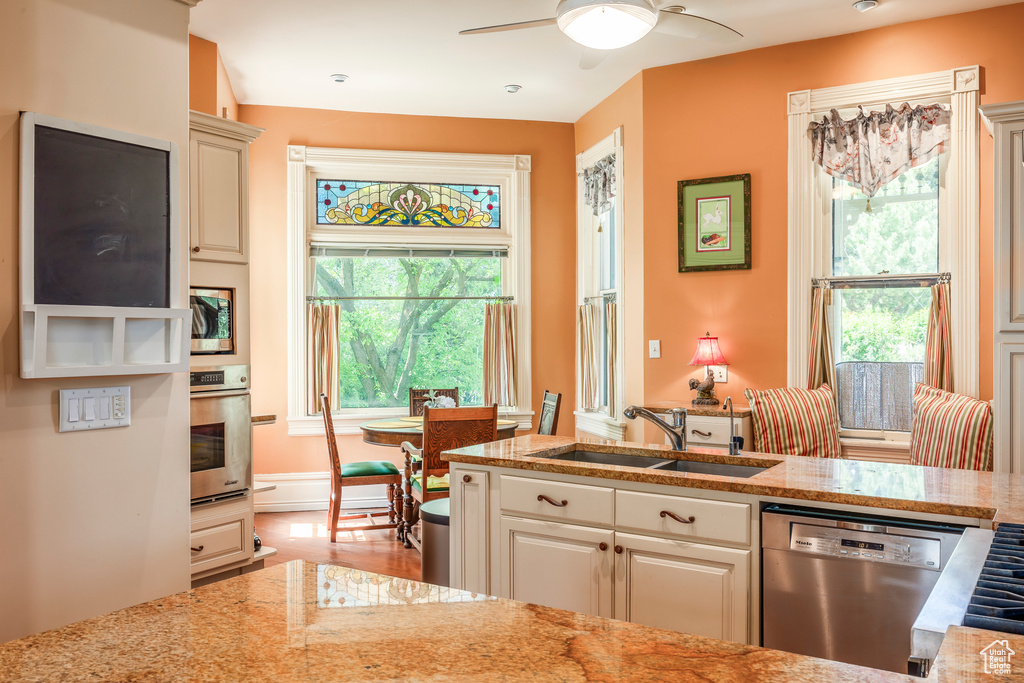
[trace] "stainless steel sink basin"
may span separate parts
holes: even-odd
[[[665,470],[742,478],[748,478],[769,469],[769,467],[688,460],[663,460],[659,463],[654,465],[650,469]]]
[[[668,458],[609,452],[574,450],[546,457],[557,460],[591,463],[652,469],[743,478],[751,477],[770,468],[758,465],[734,464],[693,460],[680,460]]]

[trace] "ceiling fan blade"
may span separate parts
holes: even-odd
[[[739,32],[723,24],[699,16],[682,13],[672,8],[667,8],[659,11],[659,19],[653,30],[658,32],[691,39],[706,40],[726,43],[738,41],[743,37]]]
[[[580,58],[579,68],[583,70],[591,70],[600,64],[606,57],[609,51],[584,47]]]
[[[460,31],[458,35],[469,35],[496,32],[515,30],[549,25],[553,25],[557,23],[555,18],[544,19],[482,27]]]

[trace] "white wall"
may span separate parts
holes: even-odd
[[[82,380],[20,380],[18,364],[18,111],[30,110],[177,142],[181,163],[180,254],[187,251],[188,57],[188,6],[173,0],[3,0],[0,4],[0,356],[0,642],[189,588],[188,386],[186,374]],[[132,425],[126,428],[86,433],[57,434],[57,391],[62,388],[117,385],[131,385]],[[181,283],[187,283],[187,258],[182,259]]]

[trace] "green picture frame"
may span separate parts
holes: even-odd
[[[680,273],[689,272],[751,269],[751,174],[735,175],[678,181],[678,261]]]

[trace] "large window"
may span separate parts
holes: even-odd
[[[334,422],[337,433],[358,433],[358,424],[366,418],[405,414],[410,388],[459,388],[461,405],[483,403],[484,310],[487,302],[512,301],[525,313],[517,316],[519,382],[515,400],[501,411],[530,424],[529,344],[529,239],[528,212],[529,158],[512,156],[423,154],[290,147],[289,296],[289,434],[322,434],[322,420],[310,406],[311,387],[327,378],[338,395]],[[328,355],[331,372],[318,372],[317,360],[326,357],[309,340],[319,338],[325,328],[336,343]],[[323,307],[330,307],[330,325],[318,327],[313,318],[322,316]]]
[[[811,281],[819,277],[832,280],[832,327],[842,433],[844,437],[844,453],[866,457],[879,444],[905,441],[911,420],[911,398],[914,384],[921,379],[930,294],[922,274],[950,273],[954,391],[976,396],[978,391],[978,75],[977,66],[913,76],[789,93],[788,331],[788,385],[806,387],[810,355]],[[836,108],[848,120],[863,106],[865,112],[903,103],[944,105],[950,108],[951,136],[947,152],[891,181],[870,199],[848,184],[828,176],[813,161],[808,126]]]

